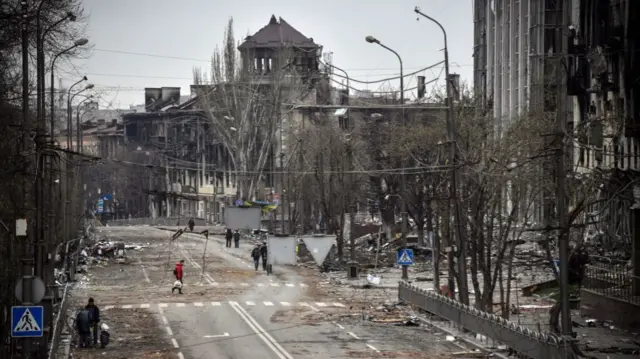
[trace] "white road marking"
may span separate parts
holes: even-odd
[[[298,304],[301,306],[307,307],[317,312],[321,311],[320,310],[309,304],[305,302],[302,302]]]
[[[228,332],[227,334],[226,332],[220,335],[204,335],[203,338],[213,338],[226,337],[230,336]]]
[[[146,309],[150,308],[150,304],[146,303],[148,304],[141,304],[140,307],[142,309]]]
[[[275,305],[271,302],[269,301],[265,301],[262,303],[266,306],[272,306]]]
[[[307,285],[303,283],[300,283],[299,286],[302,287],[307,287]]]
[[[269,284],[274,287],[278,287],[281,285],[278,283],[273,282]]]
[[[168,325],[169,323],[168,324],[168,319],[163,315],[162,314],[161,318],[163,322],[163,324]]]
[[[344,307],[346,306],[340,303],[335,302],[331,304],[334,306],[337,307]]]
[[[194,306],[198,307],[202,307],[203,305],[203,303],[201,302],[194,302],[194,304],[193,302]]]
[[[263,283],[258,283],[259,288],[260,287],[264,287],[266,285]]]
[[[166,303],[159,303],[158,306],[160,308],[167,308],[168,306],[168,304]]]
[[[144,265],[141,264],[141,268],[144,276],[147,283],[151,283],[151,281],[146,270]]]
[[[122,309],[130,309],[134,306],[130,305],[124,305],[123,304]]]
[[[290,306],[290,303],[288,302],[281,302],[279,303],[283,306]]]
[[[179,348],[179,346],[176,339],[175,338],[171,338],[171,341],[174,347],[175,348]]]
[[[286,283],[286,286],[289,287],[295,287],[295,284],[291,283]]]
[[[369,344],[366,344],[367,347],[374,351],[378,353],[380,353],[380,351],[376,348],[373,346]]]
[[[354,338],[358,340],[362,339],[353,333],[351,332],[346,333],[348,334]]]
[[[315,305],[317,305],[319,307],[326,307],[327,305],[326,303],[322,302],[316,302]]]
[[[168,326],[165,327],[165,328],[167,332],[167,333],[169,336],[173,336],[173,333],[170,327]]]
[[[178,352],[180,353],[177,353],[178,359],[185,359],[185,358],[182,352]]]
[[[248,283],[241,283],[241,286],[246,287],[250,286],[249,285]]]
[[[115,307],[112,305],[107,305],[109,306],[105,306],[104,309],[105,310],[112,309]]]
[[[185,307],[185,303],[176,303],[176,307]]]
[[[255,302],[251,301],[247,301],[244,303],[248,306],[255,306]]]
[[[211,305],[214,306],[221,306],[221,303],[219,302],[211,302]]]
[[[338,323],[337,322],[333,322],[333,324],[334,324],[341,329],[344,329],[344,327]]]
[[[293,357],[283,348],[276,342],[274,338],[261,327],[258,322],[249,315],[249,313],[236,302],[230,302],[231,306],[236,312],[269,348],[276,354],[279,359],[293,359]]]

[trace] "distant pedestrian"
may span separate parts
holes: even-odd
[[[240,234],[238,230],[236,229],[234,234],[233,235],[234,242],[235,246],[235,248],[239,248],[240,236]]]
[[[226,246],[227,248],[231,248],[232,238],[233,238],[233,234],[230,228],[227,228],[225,235],[226,242]]]
[[[183,280],[183,274],[184,260],[180,260],[176,265],[173,273],[176,279],[176,283],[175,281],[173,288],[172,286],[172,293],[174,293],[176,289],[178,290],[179,294],[182,294]]]
[[[267,256],[268,252],[267,243],[265,242],[264,241],[262,245],[260,248],[260,253],[262,260],[262,266],[264,271],[268,270],[267,269]]]
[[[191,232],[193,232],[193,230],[195,226],[195,222],[193,218],[191,218],[188,222],[188,226]]]
[[[89,321],[90,327],[93,332],[93,346],[97,345],[98,341],[99,332],[100,312],[98,306],[96,306],[93,298],[89,298],[88,303],[85,308],[89,313]]]
[[[252,251],[251,254],[252,259],[253,259],[255,270],[256,271],[258,270],[260,258],[261,256],[261,249],[260,245],[256,244],[256,245]]]

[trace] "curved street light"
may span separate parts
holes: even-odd
[[[62,55],[76,48],[77,47],[86,45],[88,43],[88,39],[82,38],[75,41],[73,45],[58,53],[52,58],[51,65],[51,75],[50,98],[51,98],[50,109],[51,113],[50,113],[51,137],[53,140],[54,136],[55,112],[55,74],[55,63],[58,58]]]
[[[67,144],[68,142],[67,148],[72,150],[72,115],[73,113],[71,108],[73,100],[75,97],[83,92],[94,88],[94,84],[87,84],[83,89],[70,96],[70,91],[69,91],[67,107],[68,111],[67,116],[68,114],[67,121]],[[86,100],[85,98],[81,103]]]
[[[83,142],[82,144],[83,139],[81,125],[81,119],[84,115],[84,114],[90,110],[90,109],[85,110],[81,115],[80,112],[80,108],[83,103],[88,100],[92,100],[94,97],[93,95],[89,95],[84,99],[77,105],[76,118],[76,136],[77,140],[76,151],[81,154],[83,147]]]
[[[400,190],[403,196],[401,196],[401,215],[402,219],[401,236],[402,246],[406,248],[407,242],[408,222],[407,201],[404,197],[406,193],[405,188],[406,176],[404,168],[401,172],[400,185],[401,189]],[[402,125],[405,126],[404,94],[403,67],[402,57],[394,50],[381,43],[379,40],[372,36],[368,36],[364,39],[369,43],[376,44],[395,54],[399,61],[400,69],[400,97],[402,121]],[[408,280],[408,266],[402,265],[402,280]]]

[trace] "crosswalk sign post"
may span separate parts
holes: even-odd
[[[406,248],[404,248],[397,251],[397,265],[401,266],[405,266],[414,265],[414,254],[412,249]]]
[[[43,306],[13,306],[11,313],[12,337],[16,338],[43,337]]]

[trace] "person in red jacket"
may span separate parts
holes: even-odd
[[[184,260],[180,260],[176,265],[173,273],[174,273],[176,280],[172,289],[172,293],[174,293],[176,289],[178,290],[179,294],[182,294],[183,278],[183,272]]]

